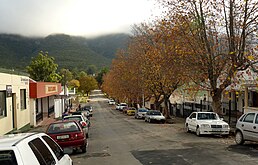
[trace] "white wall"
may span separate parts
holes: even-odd
[[[16,118],[14,119],[16,123],[15,125],[17,129],[19,129],[30,123],[30,114],[29,87],[29,77],[25,76],[14,75],[10,74],[0,73],[0,78],[1,76],[0,83],[0,91],[6,91],[6,85],[11,85],[12,87],[12,94],[17,97],[13,101],[11,97],[6,98],[6,104],[7,116],[1,116],[0,119],[0,135],[5,134],[13,130],[13,109],[12,102],[14,101],[15,114]],[[26,89],[26,109],[21,110],[20,105],[20,89]]]

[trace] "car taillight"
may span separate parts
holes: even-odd
[[[84,133],[82,132],[80,133],[76,133],[74,137],[76,138],[74,139],[83,139],[84,137]]]
[[[82,127],[86,127],[87,125],[87,123],[83,121],[81,123]]]

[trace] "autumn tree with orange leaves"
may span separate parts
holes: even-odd
[[[221,113],[221,98],[223,90],[231,84],[238,70],[244,70],[257,62],[257,50],[255,50],[257,42],[258,0],[187,0],[158,0],[162,6],[168,9],[164,16],[166,20],[174,23],[182,39],[181,39],[184,50],[189,49],[189,57],[186,65],[193,68],[189,70],[189,75],[194,77],[192,80],[210,91],[213,102],[212,107],[215,112]]]
[[[177,36],[174,30],[171,30],[171,23],[164,20],[156,22],[155,26],[152,26],[144,24],[134,27],[134,35],[126,51],[121,51],[113,62],[110,72],[105,76],[103,85],[104,89],[116,97],[120,99],[126,98],[130,101],[139,102],[142,95],[155,98],[155,106],[158,110],[161,103],[165,101],[165,108],[163,112],[167,118],[169,116],[168,109],[169,97],[178,87],[182,85],[183,80],[185,80],[184,69],[182,66],[182,59],[181,54],[177,52]]]

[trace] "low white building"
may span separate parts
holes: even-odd
[[[25,76],[16,75],[12,74],[0,73],[0,127],[0,135],[1,135],[5,134],[11,131],[19,129],[25,126],[30,124],[30,116],[29,95],[29,77]]]

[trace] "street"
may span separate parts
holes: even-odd
[[[89,104],[93,105],[93,116],[91,119],[91,124],[88,151],[84,154],[80,153],[73,153],[71,156],[75,165],[128,165],[150,165],[207,165],[223,164],[228,165],[241,165],[243,164],[254,165],[258,164],[258,144],[248,142],[242,146],[237,146],[234,141],[233,137],[225,138],[224,137],[210,136],[197,137],[194,133],[186,133],[183,127],[183,118],[172,124],[153,124],[145,123],[144,120],[136,119],[132,116],[127,116],[114,109],[114,106],[108,105],[107,100],[101,93],[100,91],[93,91]]]

